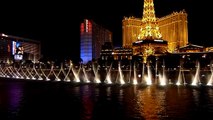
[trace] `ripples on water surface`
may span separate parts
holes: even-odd
[[[145,87],[139,86],[113,86],[96,85],[92,84],[88,85],[74,85],[70,83],[31,81],[26,81],[8,80],[0,79],[0,120],[15,120],[19,119],[34,120],[50,119],[71,120],[171,120],[206,119],[213,119],[213,88],[209,87],[169,86],[164,87],[154,86],[149,86]]]

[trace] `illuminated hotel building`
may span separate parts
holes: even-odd
[[[178,48],[184,46],[188,44],[188,34],[187,17],[187,13],[183,10],[179,12],[173,12],[173,13],[163,17],[156,19],[161,34],[163,39],[168,41],[168,51],[170,52],[174,52],[176,48]],[[132,16],[133,17],[124,17],[124,19],[122,21],[122,35],[123,47],[127,48],[131,48],[132,47],[132,43],[137,41],[139,39],[137,38],[140,32],[141,27],[143,24],[142,19],[140,18],[136,18]]]
[[[14,36],[10,35],[7,35],[3,33],[1,34],[0,35],[0,61],[6,63],[4,62],[12,61],[29,60],[33,60],[31,61],[36,62],[40,59],[41,55],[41,46],[39,41],[36,41],[31,39]]]
[[[140,18],[136,18],[132,16],[133,17],[124,17],[124,19],[122,21],[122,40],[123,38],[122,42],[123,40],[122,44],[124,45],[121,45],[125,48],[132,48],[132,43],[137,41],[137,36],[139,35],[141,26],[142,24],[142,19]]]
[[[97,24],[93,21],[92,20],[84,19],[84,20],[80,25],[80,56],[83,61],[83,63],[88,63],[86,62],[93,60],[91,59],[96,59],[100,57],[101,50],[102,44],[103,46],[105,42],[112,42],[112,32],[105,28]]]
[[[176,49],[187,45],[188,43],[188,36],[187,13],[186,14],[185,10],[183,10],[179,12],[173,12],[172,14],[162,17],[159,20],[158,18],[158,23],[162,36],[162,38],[168,41],[168,48],[170,52],[174,52]]]

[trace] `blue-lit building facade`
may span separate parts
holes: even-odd
[[[39,41],[34,40],[26,38],[19,37],[17,36],[9,35],[2,33],[0,33],[0,62],[6,63],[10,62],[18,62],[23,61],[30,60],[34,62],[36,62],[40,59],[41,55],[41,46]]]
[[[83,61],[83,63],[86,63],[92,60],[93,59],[98,59],[100,56],[102,45],[106,42],[112,42],[112,32],[102,26],[97,24],[93,21],[88,19],[84,19],[84,20],[80,25],[80,56]]]

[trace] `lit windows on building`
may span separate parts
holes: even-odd
[[[128,60],[132,60],[132,57],[133,53],[131,48],[116,48],[113,50],[113,54],[112,52],[114,60],[125,60],[123,59]]]
[[[132,57],[133,53],[131,48],[116,48],[112,49],[102,49],[101,54],[101,59],[102,61],[106,61],[113,62],[114,60],[118,61],[123,60],[132,60]]]

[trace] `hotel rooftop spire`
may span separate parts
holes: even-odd
[[[138,36],[138,40],[144,40],[149,39],[147,40],[161,39],[162,37],[162,36],[159,30],[158,24],[156,20],[154,6],[153,0],[144,0],[143,12],[142,23],[140,32]]]

